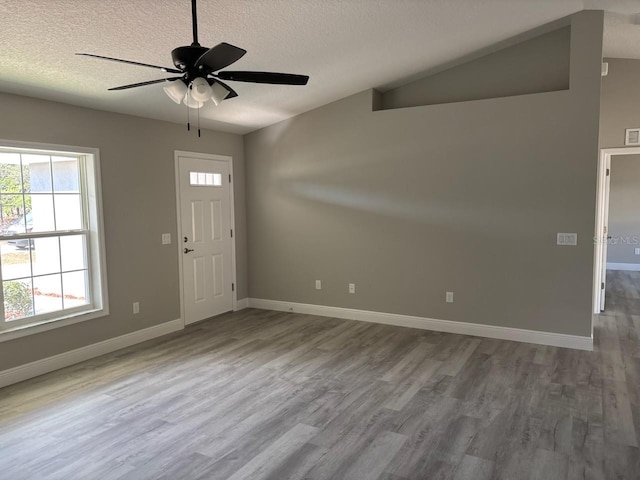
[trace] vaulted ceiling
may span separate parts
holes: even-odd
[[[249,132],[368,88],[384,88],[528,30],[586,8],[607,10],[605,33],[605,56],[640,58],[640,0],[198,0],[199,41],[208,48],[224,41],[246,49],[248,53],[232,67],[236,70],[260,70],[308,74],[312,78],[306,87],[231,83],[240,96],[216,106],[210,101],[200,111],[202,126],[237,133]],[[10,0],[0,3],[0,91],[48,99],[98,109],[184,123],[187,109],[168,100],[160,84],[117,92],[106,91],[110,87],[163,77],[151,69],[74,56],[75,52],[86,52],[172,67],[170,52],[174,47],[191,44],[190,0]]]

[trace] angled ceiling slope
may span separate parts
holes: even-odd
[[[305,88],[272,85],[233,84],[240,96],[215,107],[212,103],[200,109],[202,127],[238,133],[246,133],[366,89],[393,85],[447,62],[585,8],[610,9],[618,15],[608,18],[605,34],[608,55],[640,58],[639,26],[634,24],[640,5],[639,0],[481,0],[430,0],[399,2],[395,0],[253,0],[249,3],[230,0],[198,0],[199,42],[207,48],[226,41],[249,51],[234,67],[240,70],[304,72],[312,78]],[[159,78],[153,71],[77,57],[74,52],[86,52],[162,65],[171,65],[170,51],[177,46],[191,42],[190,0],[159,2],[152,0],[73,1],[65,0],[23,0],[0,3],[0,41],[3,47],[0,57],[0,91],[48,99],[93,108],[182,123],[186,117],[183,107],[169,101],[160,84],[129,91],[108,92],[109,87]]]

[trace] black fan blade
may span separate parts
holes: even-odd
[[[216,79],[214,80],[230,92],[229,93],[225,99],[228,99],[233,98],[238,96],[238,95],[232,88],[223,82],[218,79]]]
[[[195,63],[195,67],[203,66],[214,72],[226,67],[237,61],[246,54],[246,50],[234,46],[223,42],[205,52]]]
[[[182,71],[172,68],[159,66],[143,63],[131,61],[109,57],[91,54],[85,53],[75,53],[79,56],[84,56],[106,60],[146,67],[158,69],[168,73],[183,73]]]
[[[293,85],[306,85],[309,79],[309,77],[305,75],[265,72],[243,71],[226,71],[217,73],[219,77],[225,80],[258,83],[274,84]]]
[[[182,77],[174,77],[172,78],[160,79],[149,81],[132,84],[116,87],[107,89],[110,91],[123,90],[143,86],[155,84],[163,82],[169,82],[177,80]]]

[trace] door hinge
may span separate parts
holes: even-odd
[[[231,238],[233,238],[233,230],[232,229],[230,230]]]
[[[606,176],[610,176],[610,170],[608,167],[606,171]]]
[[[231,184],[231,174],[228,175],[229,181]]]
[[[235,285],[236,284],[232,283],[232,292],[235,291]]]
[[[604,289],[605,287],[605,283],[603,282],[601,282],[601,289]]]

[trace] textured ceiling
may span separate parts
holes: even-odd
[[[240,96],[216,107],[209,101],[200,112],[202,126],[242,134],[369,88],[384,88],[515,35],[585,8],[605,9],[617,13],[608,16],[605,31],[606,55],[640,59],[640,26],[634,14],[640,13],[640,0],[198,0],[199,42],[207,48],[224,41],[246,49],[248,53],[230,68],[237,70],[262,70],[307,74],[312,77],[307,87],[260,85],[230,82]],[[171,49],[191,43],[190,0],[0,0],[0,91],[44,98],[88,107],[184,123],[187,109],[168,100],[159,84],[120,92],[107,92],[109,87],[162,77],[155,70],[74,56],[75,52],[85,52],[171,67]]]

